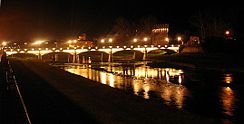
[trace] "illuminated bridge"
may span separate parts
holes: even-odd
[[[70,48],[32,48],[14,49],[7,49],[5,48],[4,50],[8,56],[20,53],[23,54],[33,54],[37,56],[41,60],[43,55],[51,53],[57,53],[62,52],[71,54],[73,57],[72,61],[75,63],[80,59],[78,55],[78,54],[88,52],[94,51],[98,51],[103,53],[107,53],[109,55],[108,58],[108,62],[111,62],[112,60],[113,54],[120,51],[124,51],[129,50],[138,51],[142,53],[143,53],[143,59],[144,61],[147,57],[147,53],[151,51],[158,50],[170,50],[175,52],[179,52],[180,45],[174,45],[166,46],[168,45],[163,46],[159,45],[155,46],[154,45],[148,46],[147,45],[141,46],[137,45],[139,46],[134,47],[136,46],[110,46],[104,47],[106,46],[100,47],[91,47],[83,48],[85,47],[78,48],[74,47]],[[55,57],[57,57],[56,55]]]

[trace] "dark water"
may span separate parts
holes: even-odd
[[[225,123],[240,123],[244,122],[242,119],[244,112],[244,105],[243,101],[244,95],[244,83],[243,85],[244,78],[242,78],[242,74],[234,73],[211,71],[192,70],[190,71],[180,69],[168,68],[152,68],[148,66],[144,63],[126,64],[116,63],[111,64],[95,65],[73,65],[69,64],[61,65],[63,69],[72,73],[97,81],[115,88],[118,88],[145,98],[145,99],[156,100],[162,101],[164,104],[175,107],[184,111],[189,111],[203,116],[222,120],[224,124]]]

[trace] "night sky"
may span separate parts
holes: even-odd
[[[159,23],[170,23],[170,30],[181,32],[191,29],[191,25],[189,23],[189,18],[197,12],[207,8],[212,8],[214,12],[217,8],[222,13],[230,10],[235,13],[228,14],[236,17],[237,23],[235,25],[237,28],[241,26],[241,18],[244,4],[240,1],[235,1],[231,3],[218,1],[213,2],[204,0],[192,2],[182,1],[182,2],[170,0],[122,0],[104,0],[106,1],[98,0],[23,0],[2,0],[0,11],[0,40],[6,40],[23,42],[36,40],[37,39],[60,40],[64,40],[77,37],[79,34],[84,33],[91,37],[97,37],[108,33],[111,29],[115,21],[119,17],[123,17],[132,22],[138,22],[141,18],[150,16],[157,18]]]

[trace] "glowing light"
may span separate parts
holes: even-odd
[[[6,46],[7,44],[7,42],[3,41],[2,44],[2,46]]]
[[[230,35],[230,31],[227,30],[225,33],[226,35]]]
[[[146,36],[143,40],[146,42],[147,40],[148,42],[148,38]]]
[[[143,84],[144,93],[144,97],[145,99],[149,99],[150,98],[149,93],[150,89],[150,85],[149,84],[145,84],[144,86]]]
[[[182,84],[182,76],[180,74],[178,80],[179,84]]]
[[[134,37],[133,42],[137,42],[137,39],[135,38]]]
[[[106,41],[103,39],[101,39],[101,43],[104,43]]]
[[[169,38],[167,37],[166,36],[165,41],[169,42]]]
[[[112,38],[109,38],[109,39],[110,44],[113,40]]]
[[[231,74],[225,74],[224,77],[224,82],[229,84],[229,83],[233,82],[233,75]]]
[[[115,75],[111,74],[109,76],[109,86],[114,87],[114,83],[115,81],[114,76]]]
[[[181,41],[182,39],[179,35],[177,38],[178,41]]]
[[[224,87],[223,86],[222,91],[220,95],[221,95],[220,99],[221,97],[222,102],[221,102],[224,109],[225,110],[224,113],[230,116],[233,116],[233,108],[234,110],[233,106],[235,101],[235,97],[234,92],[230,87]]]
[[[106,84],[107,80],[106,75],[106,73],[100,73],[101,81],[102,84]]]
[[[40,41],[36,41],[32,44],[35,45],[39,45],[43,43],[45,41],[42,40],[38,40]]]
[[[71,44],[72,42],[72,40],[70,40],[69,39],[68,44]]]

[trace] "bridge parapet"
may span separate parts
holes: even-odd
[[[168,45],[163,46],[157,45],[158,46],[150,45],[152,46],[143,45],[145,46],[141,46],[137,45],[139,46],[114,46],[104,47],[106,46],[100,47],[94,47],[82,48],[84,47],[78,48],[42,48],[21,49],[5,49],[5,51],[8,56],[13,54],[22,53],[26,53],[38,55],[42,55],[55,52],[63,52],[73,54],[71,55],[83,53],[91,51],[97,51],[104,52],[108,54],[113,54],[120,51],[129,50],[133,50],[143,52],[141,53],[148,52],[159,49],[167,49],[172,50],[176,52],[179,52],[180,45],[174,45],[166,46]]]

